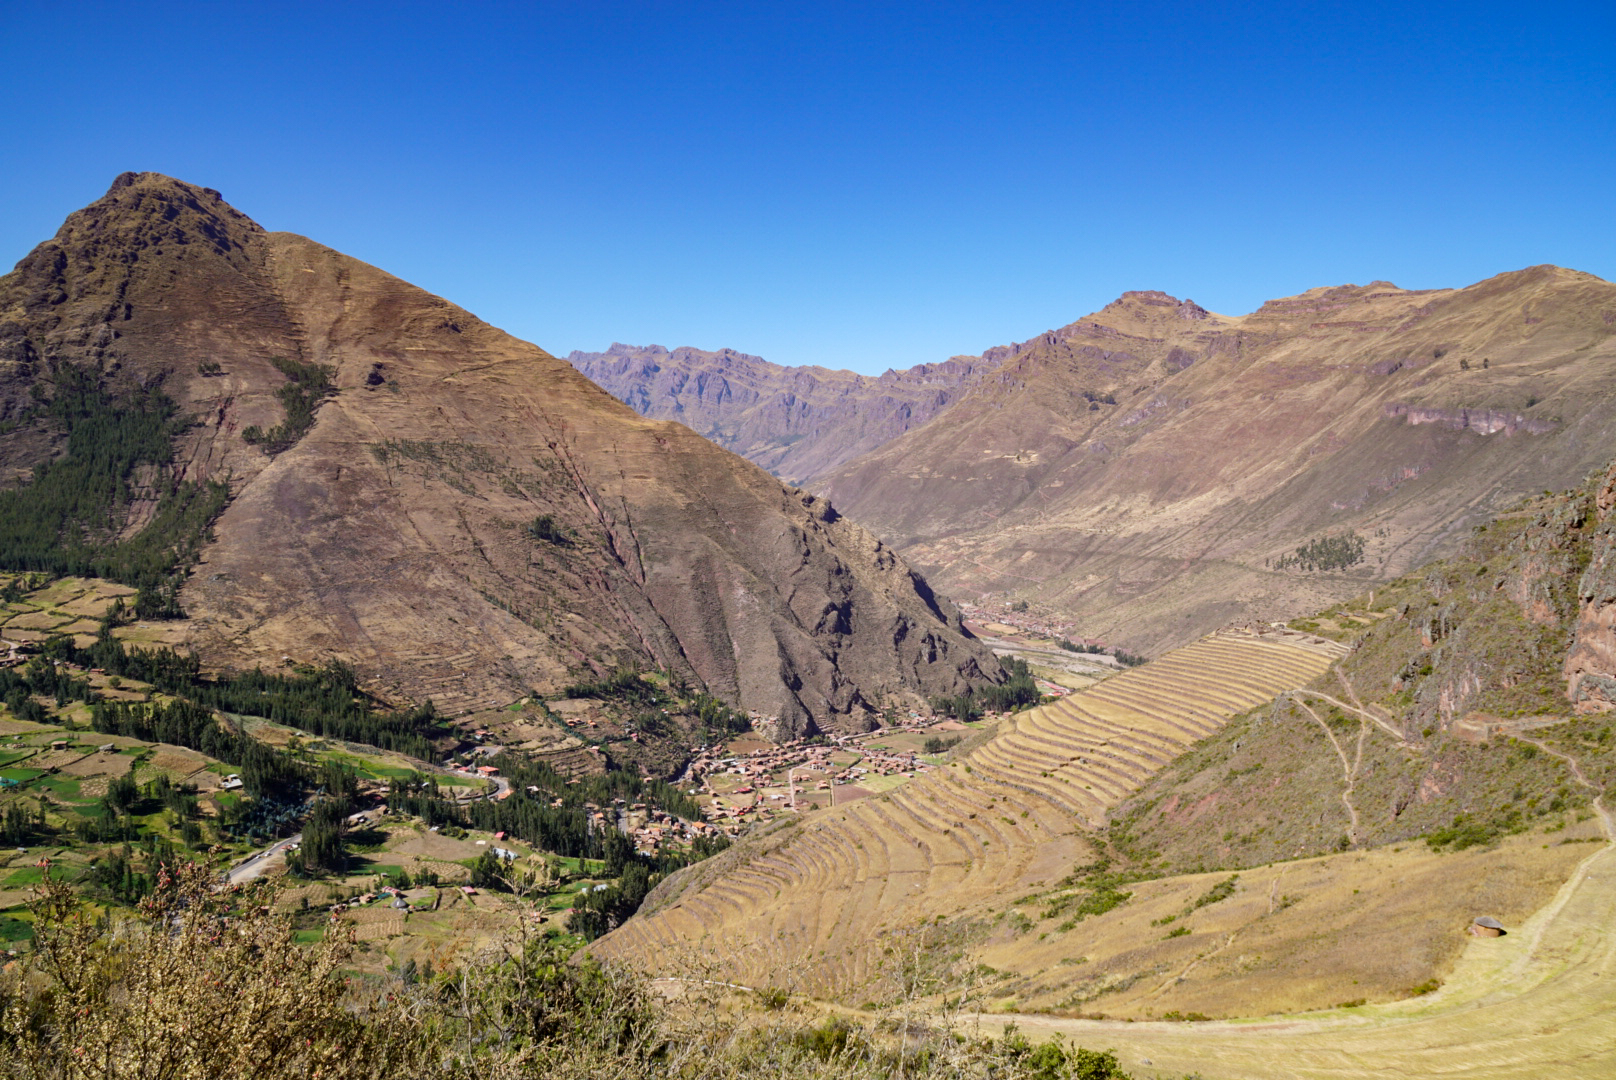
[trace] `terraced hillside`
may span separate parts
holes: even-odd
[[[1181,751],[1237,714],[1321,675],[1343,648],[1298,634],[1271,632],[1216,634],[1056,703],[1019,714],[990,740],[944,770],[890,793],[811,817],[670,880],[639,916],[595,945],[598,953],[671,969],[685,963],[684,952],[708,954],[722,965],[727,979],[781,985],[819,995],[849,990],[871,978],[883,964],[881,933],[938,916],[973,918],[1000,912],[1014,894],[1061,878],[1090,851],[1084,832],[1102,822],[1105,812]]]

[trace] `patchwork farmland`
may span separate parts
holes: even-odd
[[[1105,812],[1176,755],[1238,714],[1321,675],[1342,647],[1293,634],[1237,632],[1216,634],[1056,703],[1016,714],[996,736],[947,767],[885,795],[807,817],[685,873],[649,903],[642,914],[596,944],[598,954],[619,958],[676,957],[689,950],[720,958],[737,981],[782,984],[819,996],[845,990],[869,980],[883,964],[883,933],[938,916],[969,915],[1063,876],[1091,852],[1085,831],[1102,823]]]

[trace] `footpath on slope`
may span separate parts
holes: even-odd
[[[1117,1049],[1125,1067],[1139,1075],[1197,1073],[1209,1080],[1525,1080],[1584,1080],[1616,1076],[1616,934],[1616,828],[1609,810],[1598,797],[1594,803],[1607,843],[1581,862],[1550,903],[1503,938],[1473,938],[1443,988],[1430,995],[1386,1004],[1297,1016],[1194,1023],[1070,1020],[1038,1015],[997,1015],[974,1018],[985,1027],[1012,1022],[1033,1039],[1060,1033],[1081,1046]],[[1571,762],[1576,781],[1590,788],[1575,760],[1537,742],[1542,750]]]

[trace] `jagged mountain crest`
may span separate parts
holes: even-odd
[[[961,357],[873,377],[815,366],[787,368],[729,348],[708,352],[689,347],[631,346],[615,343],[603,353],[572,352],[567,359],[583,373],[645,417],[676,420],[791,483],[802,484],[928,420],[960,396],[995,364],[976,357]]]

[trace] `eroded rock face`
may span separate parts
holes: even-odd
[[[1598,489],[1594,502],[1603,520],[1591,539],[1591,556],[1577,586],[1578,609],[1574,629],[1573,645],[1566,658],[1564,666],[1568,697],[1579,712],[1607,711],[1616,706],[1616,516],[1611,513],[1616,507],[1616,464],[1613,464]]]
[[[958,398],[997,361],[963,356],[874,377],[817,367],[784,367],[729,349],[710,352],[684,347],[670,351],[658,345],[642,347],[614,344],[603,353],[572,352],[567,360],[592,380],[648,418],[676,420],[793,484],[803,484],[927,421]]]
[[[0,282],[0,407],[16,409],[37,382],[49,393],[54,364],[94,368],[108,387],[160,384],[199,420],[181,440],[181,477],[231,479],[234,497],[183,594],[189,643],[215,668],[343,658],[384,698],[431,699],[452,713],[497,704],[623,664],[669,667],[745,708],[779,719],[786,732],[864,724],[871,710],[1000,678],[992,655],[964,632],[957,613],[889,548],[811,495],[792,489],[679,425],[642,419],[563,362],[402,281],[297,235],[265,232],[210,191],[150,173],[122,175],[106,197],[77,214]],[[272,457],[242,438],[244,428],[281,422],[276,356],[329,366],[337,388],[298,443]]]

